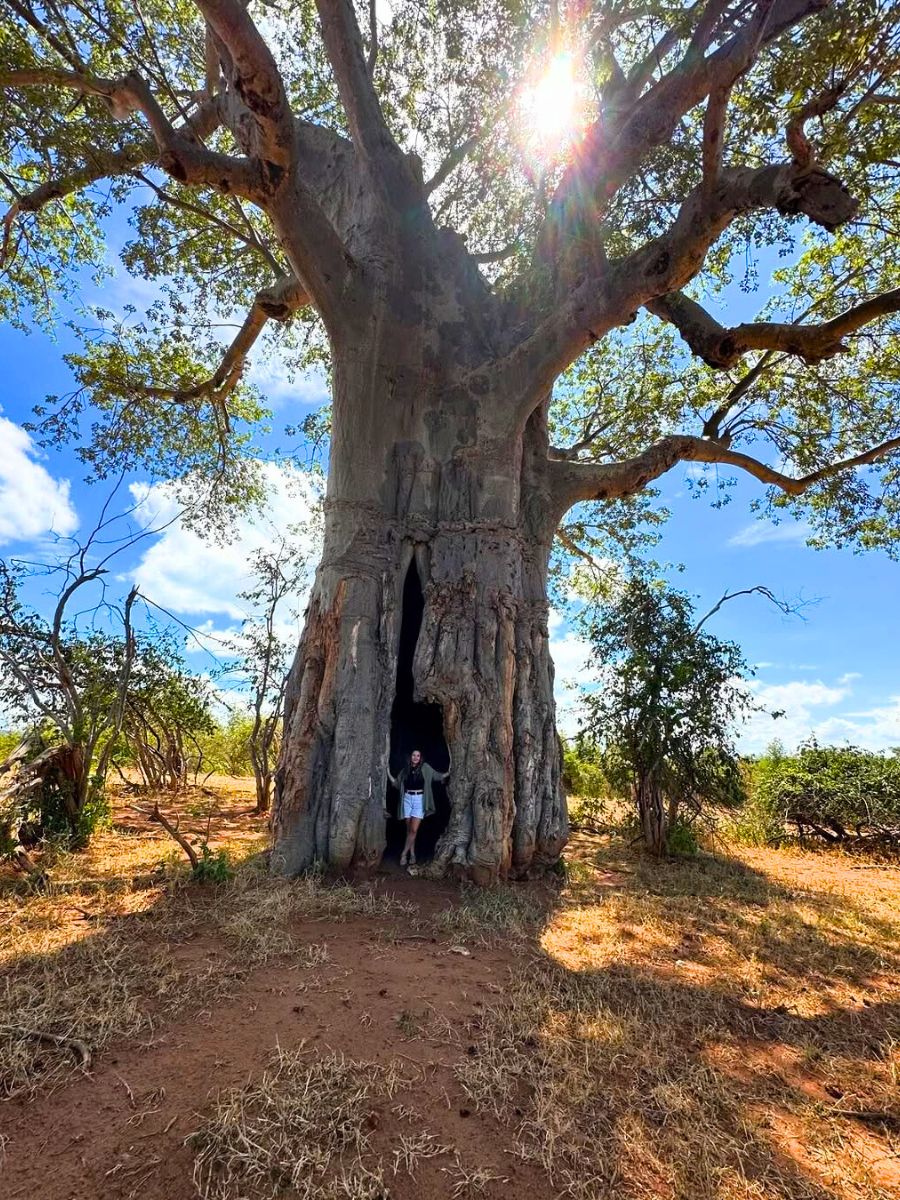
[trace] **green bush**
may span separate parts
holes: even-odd
[[[694,823],[686,820],[679,816],[669,828],[668,835],[668,852],[673,855],[690,856],[697,854],[699,847],[696,831]]]
[[[250,752],[250,739],[253,729],[253,718],[241,713],[233,713],[225,724],[215,726],[210,732],[203,734],[197,739],[202,755],[201,770],[205,772],[213,771],[232,776],[243,776],[252,774],[252,762]]]
[[[884,755],[854,747],[819,746],[814,740],[802,745],[796,755],[786,755],[776,743],[760,758],[748,764],[749,797],[734,826],[735,835],[747,844],[776,844],[792,831],[804,838],[810,836],[831,844],[843,843],[856,837],[900,845],[900,756],[896,753]]]
[[[46,752],[54,750],[65,756],[69,749],[60,742],[59,735],[49,726],[30,733],[27,756],[3,779],[7,790],[0,807],[0,859],[14,854],[18,848],[31,849],[42,842],[52,842],[74,849],[84,848],[96,830],[110,824],[110,810],[101,778],[94,776],[89,779],[82,801],[78,803],[69,765],[72,759],[53,760],[38,773],[32,774],[32,764]],[[26,786],[16,787],[15,782],[24,782]]]
[[[223,849],[212,851],[205,841],[200,845],[197,865],[192,870],[192,876],[195,881],[204,884],[219,884],[226,883],[233,875],[233,870],[227,852]]]
[[[12,752],[17,748],[21,741],[23,735],[21,731],[11,730],[0,730],[0,763],[5,762]]]
[[[589,738],[579,734],[572,742],[563,743],[563,783],[569,798],[569,812],[573,825],[591,825],[596,826],[608,824],[607,802],[613,791],[608,778],[603,750]]]

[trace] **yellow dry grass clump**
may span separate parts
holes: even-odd
[[[409,1086],[405,1041],[426,1036],[454,1061],[460,1104],[499,1119],[509,1138],[504,1150],[546,1180],[546,1194],[590,1200],[662,1197],[668,1200],[894,1200],[900,1193],[900,869],[827,853],[745,850],[653,863],[607,837],[582,834],[571,845],[562,887],[510,885],[485,892],[463,887],[455,904],[442,899],[430,915],[388,893],[309,878],[289,883],[269,879],[259,855],[266,838],[263,822],[248,815],[248,795],[220,790],[213,822],[197,797],[183,801],[182,829],[211,832],[210,845],[226,848],[239,869],[227,883],[202,888],[188,883],[180,854],[157,828],[118,812],[116,830],[98,836],[88,853],[49,860],[50,891],[29,895],[6,879],[0,898],[0,1095],[26,1094],[65,1078],[114,1039],[146,1037],[155,1020],[231,993],[249,971],[289,953],[308,966],[328,965],[327,924],[357,916],[386,917],[385,943],[437,939],[446,949],[488,964],[500,945],[515,947],[514,966],[504,987],[494,984],[469,1026],[454,1024],[436,1007],[396,1015],[396,1042],[381,1065],[300,1049],[278,1052],[244,1087],[222,1093],[193,1137],[196,1186],[208,1200],[273,1196],[286,1187],[309,1200],[370,1200],[390,1194],[394,1176],[438,1171],[452,1197],[501,1194],[506,1176],[463,1161],[439,1130],[399,1134],[376,1154],[369,1143],[371,1109]],[[292,927],[298,918],[322,920],[323,936],[296,942]],[[215,954],[192,954],[190,942],[198,936]]]
[[[900,871],[817,855],[757,851],[733,858],[708,856],[660,865],[614,852],[605,840],[583,837],[571,849],[568,887],[539,937],[540,953],[483,1020],[480,1052],[461,1061],[457,1074],[470,1099],[511,1126],[517,1155],[546,1169],[560,1194],[582,1198],[660,1196],[689,1200],[761,1198],[886,1200],[900,1193]]]

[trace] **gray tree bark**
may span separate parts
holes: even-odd
[[[519,437],[496,436],[489,414],[509,411],[511,398],[498,395],[496,407],[472,390],[435,387],[433,369],[406,371],[401,360],[386,367],[377,346],[335,356],[334,434],[326,499],[325,544],[286,697],[285,734],[275,784],[273,869],[292,875],[318,862],[340,872],[370,869],[379,863],[385,846],[384,802],[405,578],[413,561],[422,584],[424,609],[413,661],[414,700],[440,705],[452,763],[449,822],[436,847],[432,873],[459,875],[483,884],[545,868],[556,861],[568,835],[548,638],[547,567],[556,520],[548,500],[546,407],[538,408]]]

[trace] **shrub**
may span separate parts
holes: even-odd
[[[748,669],[739,647],[704,630],[704,624],[729,595],[698,622],[689,596],[638,576],[629,580],[612,601],[586,613],[581,622],[592,648],[592,662],[604,668],[603,686],[585,693],[586,728],[594,740],[606,746],[605,775],[615,793],[628,792],[639,815],[646,849],[659,856],[670,851],[670,836],[680,821],[686,826],[699,816],[705,805],[735,804],[740,795],[741,774],[733,745],[734,721],[755,707],[742,680]],[[680,843],[695,842],[682,833]]]
[[[200,846],[196,864],[192,869],[192,878],[196,881],[203,884],[219,884],[226,883],[233,875],[233,871],[229,857],[226,851],[221,848],[215,851],[211,850],[207,842],[203,841]]]
[[[749,766],[750,797],[736,824],[736,833],[742,840],[755,844],[770,844],[783,838],[791,827],[802,837],[812,836],[830,844],[844,843],[854,837],[900,845],[900,757],[897,753],[881,754],[854,747],[822,747],[813,740],[801,746],[796,755],[788,756],[777,745]]]
[[[252,774],[252,764],[250,742],[253,731],[253,721],[250,716],[242,713],[232,713],[225,725],[218,725],[198,739],[203,758],[203,769],[233,776],[243,776]]]

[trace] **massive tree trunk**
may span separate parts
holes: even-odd
[[[434,370],[407,371],[403,361],[384,361],[386,339],[335,357],[334,431],[326,503],[324,550],[287,691],[283,748],[276,780],[273,867],[291,875],[318,861],[340,871],[373,868],[384,853],[386,781],[393,734],[395,773],[412,745],[401,724],[411,715],[394,704],[410,665],[412,700],[435,707],[452,763],[449,820],[437,843],[431,870],[487,882],[544,868],[556,861],[568,835],[548,642],[546,577],[554,523],[546,495],[547,442],[545,408],[539,407],[518,437],[499,436],[491,429],[491,412],[509,412],[511,398],[440,387]]]

